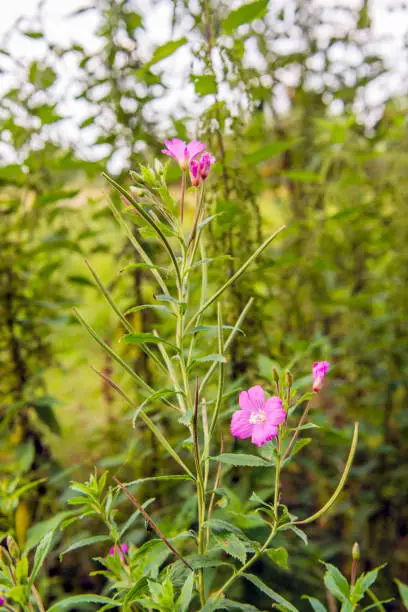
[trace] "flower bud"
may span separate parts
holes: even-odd
[[[357,561],[358,560],[360,559],[360,551],[358,542],[355,542],[352,549],[352,559]]]
[[[2,546],[0,546],[0,565],[2,565],[8,567],[12,566],[13,564],[12,560],[7,550]]]
[[[7,538],[7,546],[9,551],[11,555],[14,559],[18,559],[20,556],[20,551],[18,546],[16,542],[13,537],[9,535]]]
[[[274,366],[272,370],[273,378],[274,380],[277,385],[279,385],[279,381],[280,382],[278,370],[277,370]]]
[[[287,370],[285,375],[286,383],[289,388],[291,388],[293,384],[293,376],[290,370]]]

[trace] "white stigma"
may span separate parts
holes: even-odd
[[[251,412],[249,419],[249,423],[254,425],[257,424],[262,424],[266,422],[267,418],[267,416],[264,410],[259,410],[255,412]]]

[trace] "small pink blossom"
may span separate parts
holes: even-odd
[[[207,178],[209,174],[212,165],[216,160],[214,156],[207,152],[204,152],[199,160],[195,159],[191,160],[189,165],[191,184],[195,187],[199,186],[200,182],[204,182]]]
[[[243,439],[251,437],[252,443],[258,446],[261,446],[276,436],[278,432],[278,425],[282,423],[286,417],[286,412],[282,407],[282,400],[276,396],[272,397],[265,401],[265,394],[263,389],[258,384],[247,391],[241,392],[239,396],[239,403],[240,409],[233,414],[231,424],[231,432],[233,436]]]
[[[2,597],[0,597],[0,606],[1,606],[5,603],[5,599]]]
[[[120,547],[116,546],[116,549],[116,550],[122,562],[124,561],[124,555],[127,554],[127,553],[129,549],[128,545],[124,543],[119,546]],[[113,546],[112,546],[109,551],[109,555],[114,556],[115,552],[115,547]]]
[[[326,361],[320,362],[315,362],[313,366],[313,391],[317,392],[321,389],[326,374],[329,368],[330,363]]]
[[[189,167],[191,184],[195,187],[198,187],[200,182],[200,161],[199,163],[196,159],[190,161]]]
[[[205,149],[206,145],[197,140],[194,140],[187,144],[183,141],[177,138],[173,138],[171,141],[165,140],[164,142],[167,148],[161,150],[164,154],[174,158],[179,164],[182,170],[186,170],[188,167],[191,160],[193,160]]]
[[[209,174],[211,167],[211,165],[215,163],[216,159],[216,158],[209,153],[208,152],[204,152],[201,157],[199,164],[199,170],[200,176],[203,181],[205,181]]]

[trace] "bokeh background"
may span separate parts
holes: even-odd
[[[92,372],[90,365],[111,374],[138,400],[138,391],[87,336],[71,314],[76,304],[107,342],[115,346],[150,384],[157,382],[155,369],[137,349],[119,345],[120,328],[95,287],[83,261],[87,256],[124,309],[150,301],[155,288],[147,271],[136,269],[120,272],[135,259],[105,204],[109,193],[99,174],[105,169],[130,185],[129,171],[159,155],[164,137],[201,138],[218,160],[206,198],[214,214],[207,247],[212,256],[227,255],[210,271],[213,284],[233,273],[269,231],[284,223],[289,227],[226,300],[226,323],[233,323],[250,296],[256,298],[243,335],[233,347],[229,364],[229,410],[240,387],[271,382],[272,368],[292,370],[299,392],[310,385],[312,361],[327,358],[333,365],[328,383],[316,402],[313,417],[320,428],[284,477],[284,500],[302,517],[321,506],[334,488],[345,457],[354,419],[362,424],[358,452],[346,491],[330,516],[308,527],[309,546],[289,540],[290,570],[281,570],[267,560],[255,569],[292,601],[301,593],[323,595],[321,558],[339,565],[345,573],[350,571],[352,542],[359,541],[362,570],[387,562],[378,586],[382,598],[398,595],[393,579],[406,577],[408,556],[408,450],[407,375],[408,331],[406,319],[408,264],[407,4],[393,0],[292,0],[244,2],[200,0],[73,0],[69,2],[22,0],[2,6],[0,66],[0,536],[13,532],[21,546],[32,549],[49,527],[66,518],[69,479],[87,478],[95,465],[130,480],[159,472],[166,459],[143,426],[133,430],[128,409]],[[87,574],[96,567],[91,557],[104,552],[96,544],[90,552],[50,558],[40,589],[47,600],[86,589],[101,593],[104,582]],[[169,534],[177,511],[180,524],[192,522],[191,499],[183,492],[157,485],[138,489],[139,498],[155,498],[154,517]],[[243,469],[230,474],[238,502],[244,503],[255,486],[270,486],[262,471]],[[148,332],[159,321],[145,310],[132,315],[135,329]],[[83,533],[61,533],[60,551],[75,537],[94,534],[92,524],[83,524]],[[156,414],[176,443],[179,430],[164,414]],[[130,536],[136,544],[148,537],[140,525]],[[179,170],[171,168],[169,175],[175,193],[178,187]],[[145,235],[145,246],[159,259],[158,247]],[[234,448],[225,415],[226,444]],[[256,602],[254,593],[248,592],[246,601]]]

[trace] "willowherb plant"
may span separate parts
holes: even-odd
[[[108,596],[91,595],[75,596],[54,604],[49,610],[66,609],[87,602],[99,603],[105,609],[178,611],[234,609],[257,610],[254,604],[230,600],[231,585],[242,578],[258,588],[282,610],[296,611],[296,607],[249,570],[260,555],[268,555],[276,564],[285,565],[288,555],[284,547],[273,548],[274,538],[290,530],[306,542],[306,534],[299,528],[317,519],[330,509],[342,491],[351,467],[357,443],[358,427],[356,422],[348,457],[337,487],[328,501],[317,512],[305,518],[295,517],[283,502],[280,483],[282,471],[309,440],[300,438],[305,430],[314,426],[307,420],[312,399],[321,389],[330,364],[324,361],[313,364],[313,390],[299,397],[295,394],[292,373],[270,373],[276,394],[268,398],[260,385],[241,392],[229,426],[232,435],[260,448],[259,453],[225,452],[227,401],[231,393],[227,388],[226,355],[242,326],[253,299],[249,300],[233,326],[223,324],[222,296],[246,271],[284,228],[274,231],[222,286],[211,292],[208,281],[208,267],[213,261],[205,256],[205,231],[212,218],[206,213],[204,194],[214,158],[198,140],[188,143],[175,139],[166,142],[164,153],[178,161],[182,172],[179,217],[175,212],[177,206],[167,187],[166,176],[167,166],[156,160],[153,168],[141,166],[139,173],[132,173],[135,184],[129,191],[107,176],[107,180],[119,194],[125,210],[110,200],[111,210],[141,260],[136,265],[145,266],[162,292],[154,295],[156,304],[136,305],[128,313],[150,307],[166,319],[166,334],[153,329],[149,332],[136,333],[91,264],[87,264],[99,289],[125,329],[124,343],[136,345],[146,353],[167,384],[155,390],[90,326],[75,308],[76,316],[88,332],[137,384],[145,399],[137,407],[130,396],[104,373],[97,372],[134,410],[133,426],[141,419],[174,462],[175,472],[124,483],[114,476],[116,484],[108,485],[108,472],[99,476],[95,473],[86,484],[74,482],[71,488],[80,494],[69,500],[74,509],[63,526],[86,517],[99,517],[107,533],[76,542],[61,554],[97,542],[110,542],[109,554],[96,559],[104,568],[94,573],[103,574],[109,583]],[[157,524],[149,510],[152,500],[137,500],[130,485],[162,480],[190,482],[195,516],[187,528],[170,537]],[[253,530],[241,526],[238,513],[228,511],[229,489],[222,485],[223,475],[233,466],[261,467],[275,474],[271,496],[254,492],[241,511],[265,536],[261,542],[252,535]],[[168,256],[169,266],[166,270],[152,261],[125,218],[130,210],[132,221],[151,230]],[[151,409],[162,405],[168,419],[170,411],[186,431],[187,439],[175,447]],[[347,589],[342,581],[341,598],[334,587],[334,595],[351,611],[373,582],[356,581],[355,573]],[[125,541],[129,530],[138,518],[144,519],[154,536],[137,547]],[[182,218],[189,175],[195,198],[194,218],[191,227],[186,228]],[[135,509],[123,525],[117,521],[117,501],[125,494]],[[51,543],[49,535],[45,543],[40,543],[35,575]],[[24,587],[18,591],[17,603],[30,600],[33,594]],[[313,608],[322,611],[325,607],[314,599],[308,598]],[[214,305],[216,309],[216,325],[208,325],[207,316],[212,322]],[[200,293],[197,305],[194,299],[197,279]],[[216,348],[211,347],[211,334],[216,333]],[[304,411],[298,420],[297,411],[302,407]],[[327,574],[338,571],[327,566]],[[329,584],[340,577],[327,579]]]
[[[214,610],[236,605],[228,597],[231,586],[240,578],[247,579],[282,606],[293,610],[293,606],[248,570],[263,553],[273,556],[272,541],[278,533],[290,530],[304,537],[299,527],[315,520],[331,507],[342,490],[351,466],[356,447],[358,427],[356,423],[349,455],[338,486],[326,504],[312,516],[300,519],[291,514],[281,500],[280,489],[281,471],[306,442],[298,438],[310,424],[306,422],[312,397],[321,387],[329,365],[326,361],[313,366],[313,391],[300,398],[291,398],[292,374],[276,382],[276,396],[266,399],[264,390],[258,385],[240,393],[238,410],[232,415],[231,434],[238,438],[250,438],[253,444],[262,448],[262,455],[224,452],[224,430],[219,424],[225,410],[226,356],[252,304],[250,299],[232,329],[223,324],[222,296],[246,271],[284,228],[279,229],[264,241],[230,279],[212,293],[209,289],[207,268],[210,263],[205,252],[205,230],[212,217],[206,215],[204,193],[214,158],[200,141],[186,143],[176,138],[166,143],[163,153],[175,159],[182,172],[179,217],[175,213],[176,206],[166,184],[166,168],[156,159],[154,169],[142,166],[139,173],[131,173],[136,185],[129,191],[105,175],[126,206],[125,212],[133,211],[133,220],[151,229],[168,256],[170,266],[165,277],[162,269],[152,261],[137,239],[119,207],[111,200],[112,212],[134,247],[143,264],[150,270],[161,291],[154,300],[167,306],[159,310],[170,322],[171,333],[164,337],[156,331],[136,333],[89,262],[86,262],[99,288],[125,328],[124,342],[140,346],[169,380],[164,389],[153,389],[111,348],[107,346],[76,310],[76,315],[86,329],[132,377],[147,395],[139,407],[112,379],[107,381],[135,410],[133,425],[141,418],[182,470],[173,477],[190,480],[196,495],[196,518],[193,529],[170,539],[163,534],[148,512],[122,482],[116,478],[117,489],[101,487],[95,475],[87,485],[73,485],[85,495],[70,501],[89,508],[87,512],[99,513],[106,525],[113,541],[112,556],[100,560],[107,568],[105,575],[115,586],[115,601],[138,606],[142,609],[177,610]],[[273,500],[263,499],[255,493],[251,497],[251,514],[268,532],[263,542],[252,539],[232,521],[226,510],[222,519],[213,517],[216,498],[222,496],[221,484],[224,466],[261,466],[275,471]],[[158,537],[153,542],[160,547],[162,554],[153,569],[149,563],[152,541],[148,541],[139,548],[129,547],[122,540],[125,532],[116,525],[114,505],[120,491],[124,492]],[[187,456],[172,445],[166,434],[149,414],[152,404],[162,404],[168,414],[169,408],[187,430]],[[188,176],[195,196],[194,218],[190,229],[185,227],[183,214]],[[216,306],[217,351],[208,353],[207,317]],[[198,308],[192,299],[192,285],[196,283],[198,275],[201,287]],[[305,402],[306,406],[297,426],[292,423],[293,412]],[[221,582],[211,568],[223,566]],[[214,398],[209,383],[213,377],[217,379]],[[158,571],[170,554],[176,559]],[[224,578],[225,563],[231,572]]]

